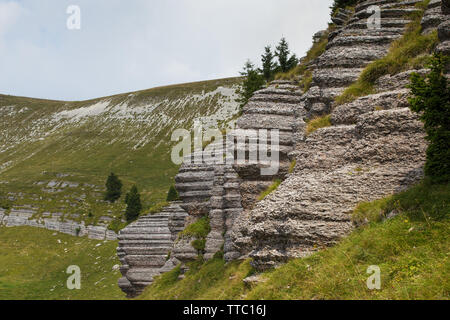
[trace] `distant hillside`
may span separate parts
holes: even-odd
[[[171,135],[174,130],[180,128],[191,129],[196,118],[206,124],[218,124],[223,126],[239,112],[235,91],[240,82],[240,78],[224,79],[162,87],[79,102],[65,102],[0,95],[0,206],[7,209],[6,213],[12,209],[32,211],[36,219],[45,214],[94,224],[99,223],[109,224],[115,217],[120,218],[124,209],[123,198],[113,205],[103,202],[104,185],[108,174],[113,171],[124,181],[124,194],[135,182],[141,191],[145,210],[163,201],[178,169],[170,160]]]

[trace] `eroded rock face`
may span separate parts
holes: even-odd
[[[246,130],[279,129],[279,171],[271,175],[262,175],[261,171],[268,163],[238,162],[236,156],[254,152],[256,147],[245,144],[234,149],[234,164],[195,163],[196,154],[189,156],[176,178],[176,187],[182,200],[173,206],[172,211],[142,218],[121,233],[118,252],[123,264],[121,270],[124,276],[118,283],[131,296],[139,294],[152,281],[154,276],[198,257],[199,253],[192,245],[193,238],[176,236],[183,228],[205,216],[210,218],[211,231],[206,240],[204,258],[209,259],[222,248],[226,261],[252,256],[256,268],[263,270],[277,265],[291,258],[307,256],[320,248],[334,244],[353,229],[349,214],[359,202],[375,200],[408,187],[422,177],[426,145],[422,124],[408,108],[409,90],[406,86],[413,71],[424,74],[427,70],[417,70],[380,78],[376,84],[376,93],[336,107],[333,99],[357,79],[366,65],[386,54],[391,43],[403,35],[410,16],[419,10],[414,6],[419,0],[396,1],[392,0],[361,1],[354,14],[343,10],[334,19],[338,29],[330,34],[327,51],[309,65],[312,70],[312,87],[304,94],[295,81],[274,81],[266,88],[255,93],[243,110],[230,139],[237,142]],[[332,125],[305,136],[306,121],[317,116],[331,113]],[[367,29],[369,14],[367,10],[373,4],[382,8],[381,29]],[[258,201],[259,195],[271,185],[275,178],[284,181],[277,190],[262,201]],[[448,41],[447,30],[443,24],[438,33],[443,42]],[[251,137],[258,145],[272,143],[270,135],[267,142]],[[424,18],[424,26],[431,25],[432,18]],[[296,163],[294,172],[289,172],[293,159]],[[437,7],[435,1],[430,4],[429,11]],[[315,41],[322,37],[323,33],[315,35]]]
[[[423,33],[427,34],[433,31],[437,28],[439,24],[446,20],[445,14],[443,12],[443,8],[445,11],[445,4],[440,0],[431,0],[428,6],[421,23],[422,27]]]
[[[122,265],[120,269],[123,276],[119,281],[119,287],[130,297],[134,297],[140,294],[148,285],[152,283],[154,276],[170,270],[170,265],[177,265],[170,256],[174,241],[179,231],[184,228],[184,219],[188,214],[180,207],[180,203],[176,202],[163,209],[161,213],[154,215],[148,215],[141,218],[124,229],[120,231],[119,237],[119,245],[117,252]]]
[[[37,219],[33,218],[37,211],[37,208],[12,208],[7,216],[6,210],[1,209],[0,216],[0,226],[11,227],[27,226],[41,228],[66,234],[73,236],[82,237],[86,236],[91,239],[98,240],[117,240],[117,235],[113,230],[108,230],[107,225],[86,226],[84,222],[79,223],[71,220],[61,220],[61,214],[54,213],[54,214]]]
[[[353,227],[349,216],[358,202],[375,200],[408,187],[421,178],[426,146],[422,124],[408,108],[409,91],[406,87],[412,71],[379,79],[376,93],[334,108],[334,98],[359,77],[363,69],[368,63],[385,55],[392,41],[400,38],[409,22],[406,15],[418,11],[414,6],[417,1],[366,1],[359,4],[354,15],[342,27],[331,35],[326,52],[313,62],[313,80],[311,89],[302,96],[299,103],[294,107],[296,117],[305,120],[330,112],[333,126],[318,130],[306,138],[301,129],[293,134],[295,149],[291,154],[297,161],[295,172],[287,177],[278,190],[256,205],[253,210],[247,210],[237,219],[232,231],[233,243],[243,256],[249,254],[256,268],[262,270],[273,267],[291,258],[307,256],[322,247],[332,245],[351,231]],[[381,6],[382,28],[377,30],[367,30],[368,7],[373,4]]]

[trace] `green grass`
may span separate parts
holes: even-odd
[[[206,238],[211,230],[210,224],[209,217],[202,217],[195,222],[187,226],[179,235],[181,237],[189,237],[202,238]]]
[[[179,268],[164,275],[145,291],[139,299],[261,299],[289,300],[302,299],[391,299],[399,300],[416,299],[450,299],[450,277],[449,258],[450,240],[449,236],[450,196],[448,185],[433,185],[425,181],[407,191],[383,200],[360,206],[356,210],[372,219],[372,212],[382,212],[383,216],[395,209],[399,215],[392,219],[384,221],[377,219],[358,229],[335,246],[319,252],[307,258],[293,260],[277,269],[263,273],[261,277],[265,282],[250,286],[243,283],[243,279],[254,273],[250,265],[250,261],[226,263],[221,259],[217,258],[205,263],[198,261],[193,264],[183,280],[178,280]],[[381,290],[368,290],[366,283],[368,277],[367,268],[375,264],[381,268]]]
[[[412,22],[408,25],[405,34],[399,39],[393,42],[386,56],[371,63],[365,68],[356,82],[351,85],[339,96],[335,100],[337,105],[348,103],[355,100],[359,97],[375,93],[374,87],[376,80],[385,75],[394,75],[407,70],[424,67],[430,54],[438,43],[437,31],[435,31],[428,35],[422,35],[421,20],[424,12],[420,14],[414,14]],[[417,6],[423,10],[429,1],[427,0],[421,3]]]
[[[307,123],[306,131],[306,135],[309,135],[319,129],[322,128],[328,127],[332,125],[331,120],[331,115],[326,115],[324,116],[320,116],[310,120]]]
[[[101,300],[122,299],[126,297],[117,286],[117,282],[121,275],[119,271],[112,271],[113,266],[119,263],[116,253],[117,241],[105,242],[73,237],[66,235],[46,230],[28,227],[8,228],[0,227],[0,300],[8,299],[13,300]],[[65,272],[70,265],[78,265],[81,270],[81,290],[69,290],[66,286],[66,281],[70,275]]]
[[[258,201],[261,201],[269,195],[276,190],[277,190],[280,185],[282,181],[280,179],[276,179],[266,190],[262,192],[258,198]]]
[[[41,217],[43,212],[60,212],[64,214],[64,218],[96,224],[102,215],[122,219],[125,208],[124,199],[125,193],[114,205],[103,201],[106,179],[111,171],[117,174],[124,184],[123,190],[129,190],[135,183],[141,192],[143,207],[142,214],[153,213],[155,209],[164,207],[168,191],[179,168],[172,163],[170,151],[175,143],[170,141],[172,132],[176,129],[183,128],[190,129],[195,119],[215,114],[223,104],[232,102],[219,94],[207,96],[201,101],[196,97],[213,91],[220,87],[230,88],[241,83],[241,78],[231,78],[162,87],[80,102],[64,102],[0,95],[0,117],[5,120],[0,122],[0,129],[4,134],[5,139],[0,139],[0,150],[3,145],[11,148],[0,153],[0,205],[5,205],[5,195],[12,192],[17,198],[7,206],[29,205],[38,208],[37,217]],[[110,101],[110,106],[119,106],[123,103],[128,104],[132,110],[139,110],[145,106],[154,106],[142,120],[130,111],[126,119],[115,119],[112,112],[107,111],[104,115],[88,119],[81,123],[53,122],[49,120],[55,113],[88,107],[95,103],[106,100]],[[46,185],[36,185],[37,181],[48,183],[53,180],[79,183],[79,187],[66,189],[57,193],[48,193],[43,190]],[[3,113],[11,106],[24,111],[11,115]],[[229,118],[220,120],[220,126],[227,126]],[[42,139],[31,139],[36,131]],[[10,167],[2,169],[1,165],[12,162]],[[59,174],[68,174],[69,176],[58,179]],[[120,227],[116,222],[111,228]],[[74,215],[81,215],[73,219]]]

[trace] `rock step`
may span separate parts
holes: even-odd
[[[291,84],[290,89],[285,89],[273,87],[271,86],[267,88],[259,90],[254,93],[254,97],[269,95],[277,95],[286,96],[284,95],[291,96],[301,96],[302,94],[299,87],[297,86],[292,86]]]
[[[391,8],[383,9],[382,7],[381,14],[381,18],[406,18],[411,15],[419,13],[421,13],[421,10],[413,7],[407,7],[403,8],[397,8],[389,9]],[[374,13],[372,13],[365,11],[360,11],[356,13],[355,12],[355,17],[357,17],[360,19],[364,19],[369,17]]]
[[[363,69],[359,68],[352,69],[348,68],[331,68],[327,69],[318,69],[313,72],[313,85],[327,86],[336,87],[342,87],[350,84],[357,80],[359,76]]]
[[[238,119],[237,124],[238,129],[276,129],[284,131],[292,131],[294,123],[294,118],[290,116],[275,115],[253,114],[244,114]]]
[[[213,181],[211,180],[209,181],[203,181],[184,183],[178,183],[177,186],[177,191],[186,191],[188,190],[193,191],[206,190],[210,190],[213,186]]]
[[[317,68],[364,68],[366,65],[384,55],[388,52],[388,46],[385,45],[379,46],[364,45],[360,47],[332,47],[314,61]]]
[[[331,115],[331,120],[334,125],[342,125],[355,124],[359,116],[369,112],[408,107],[409,104],[407,100],[410,94],[410,90],[406,89],[380,93],[362,97],[350,103],[338,106],[334,109]]]
[[[327,46],[328,49],[332,47],[336,47],[349,46],[354,47],[366,44],[367,45],[388,45],[395,40],[399,39],[402,36],[399,34],[395,35],[391,35],[369,36],[371,35],[365,36],[354,36],[338,37],[331,41]]]
[[[371,0],[367,1],[361,2],[360,3],[356,5],[355,12],[358,13],[362,11],[367,11],[367,8],[374,5],[380,6],[382,7],[387,5],[387,6],[391,5],[402,6],[413,6],[417,3],[419,3],[423,1],[421,0],[407,0],[403,1],[387,0]]]
[[[290,116],[294,116],[294,110],[298,104],[292,104],[276,103],[276,104],[269,102],[254,102],[253,101],[245,105],[243,109],[243,114],[260,114]]]
[[[272,137],[269,133],[266,140],[260,142],[260,136],[255,137],[255,136],[251,137],[247,136],[246,132],[238,129],[233,132],[230,136],[230,139],[234,139],[232,140],[235,141],[235,145],[237,146],[239,142],[245,140],[245,145],[250,143],[255,144],[264,143],[264,145],[272,143]],[[278,144],[283,145],[289,146],[293,145],[293,135],[292,131],[278,131]]]
[[[380,20],[382,29],[377,31],[384,32],[403,32],[405,27],[412,21],[408,19],[402,19],[394,18],[396,19],[388,18],[383,18]],[[343,35],[356,29],[359,30],[364,30],[367,32],[371,32],[367,28],[367,19],[356,19],[355,22],[348,24],[347,29],[343,31]]]
[[[264,102],[283,103],[287,103],[294,104],[299,102],[301,97],[300,95],[290,95],[276,94],[268,95],[270,94],[266,94],[262,95],[258,95],[254,96],[250,99],[250,102],[260,102],[260,101]]]

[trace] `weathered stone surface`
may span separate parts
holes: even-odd
[[[179,233],[184,227],[187,214],[180,206],[180,202],[175,202],[163,209],[160,214],[143,216],[119,232],[119,245],[117,252],[122,266],[120,269],[123,276],[119,281],[119,286],[130,298],[140,294],[144,288],[153,282],[153,277],[169,270],[171,266],[167,264],[169,255],[174,255],[173,248],[174,241]]]
[[[423,33],[427,34],[431,32],[437,28],[440,23],[445,22],[446,18],[442,11],[441,0],[431,0],[426,10],[423,18],[421,23],[422,27]]]

